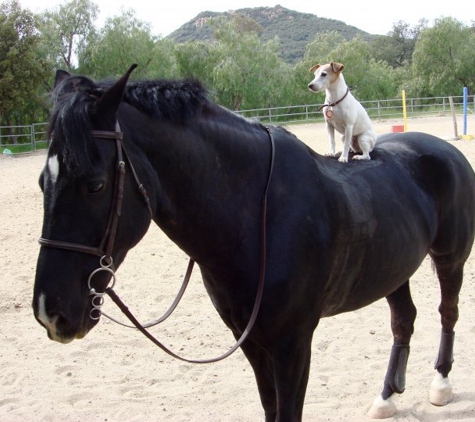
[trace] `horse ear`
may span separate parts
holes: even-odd
[[[64,70],[59,69],[56,71],[54,83],[54,88],[56,88],[62,81],[71,76],[70,73]]]
[[[128,80],[132,72],[137,66],[137,64],[133,64],[125,74],[113,85],[108,89],[96,103],[96,112],[101,115],[111,113],[115,114],[122,100],[124,91]]]

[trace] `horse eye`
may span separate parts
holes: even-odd
[[[103,189],[104,183],[100,181],[96,181],[92,182],[89,182],[87,186],[88,188],[88,193],[97,193],[101,190]]]

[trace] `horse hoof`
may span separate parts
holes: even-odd
[[[453,400],[453,395],[452,386],[448,378],[443,378],[441,374],[437,373],[432,383],[429,396],[429,400],[431,404],[438,406],[443,406],[449,403]]]
[[[383,419],[391,417],[395,415],[397,408],[395,404],[390,397],[385,400],[379,395],[374,401],[372,406],[368,413],[368,416],[373,419]]]

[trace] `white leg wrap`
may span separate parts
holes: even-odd
[[[372,406],[368,413],[368,416],[373,419],[383,419],[391,417],[395,415],[397,408],[395,404],[390,397],[385,400],[381,397],[383,396],[378,396],[374,401]]]
[[[439,406],[443,406],[447,404],[453,400],[453,393],[452,386],[448,378],[443,378],[441,374],[437,372],[437,373],[431,385],[429,397],[429,401],[434,405]]]

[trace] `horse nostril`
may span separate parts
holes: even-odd
[[[56,330],[58,331],[62,331],[68,328],[69,328],[70,324],[68,320],[65,316],[60,313],[61,314],[59,314],[55,316],[55,320]]]
[[[71,329],[71,323],[69,320],[62,312],[51,309],[47,310],[46,302],[46,298],[43,293],[39,298],[38,308],[35,316],[42,326],[43,325],[51,336],[56,337],[58,333],[66,332]]]
[[[50,316],[48,322],[40,321],[45,327],[47,331],[48,337],[52,340],[65,344],[71,342],[76,336],[75,331],[69,319],[60,313],[53,316]]]

